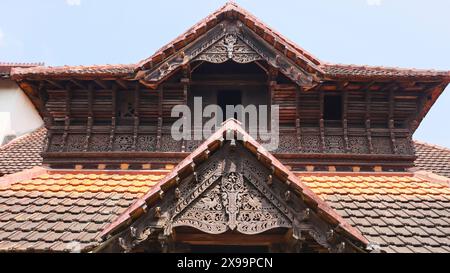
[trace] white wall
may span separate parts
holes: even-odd
[[[43,122],[39,114],[32,103],[15,82],[8,80],[0,80],[0,146],[3,142],[6,135],[15,135],[18,137],[33,131],[42,126]]]

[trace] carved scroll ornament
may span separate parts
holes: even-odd
[[[238,63],[248,63],[259,60],[262,60],[261,56],[253,50],[247,45],[235,34],[227,34],[218,42],[205,51],[195,59],[209,62],[214,63],[223,63],[229,60],[232,60]]]

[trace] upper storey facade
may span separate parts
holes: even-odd
[[[377,168],[396,171],[411,167],[415,158],[411,137],[426,114],[450,81],[450,72],[330,64],[321,61],[275,31],[235,4],[229,3],[200,22],[150,57],[137,64],[78,67],[42,67],[13,69],[12,76],[26,92],[44,118],[48,130],[47,143],[43,155],[44,163],[63,168],[81,164],[86,168],[97,168],[100,163],[105,168],[115,168],[124,163],[130,164],[130,168],[157,168],[165,164],[178,163],[198,146],[203,140],[174,140],[170,130],[178,118],[171,115],[174,106],[187,105],[193,110],[196,96],[202,98],[202,107],[214,104],[223,108],[227,105],[262,106],[279,105],[279,145],[273,154],[284,163],[299,171],[312,168],[344,171],[353,169],[370,170]]]

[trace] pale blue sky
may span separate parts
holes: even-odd
[[[219,0],[162,1],[152,0],[130,0],[126,1],[108,0],[2,0],[0,4],[0,61],[44,62],[48,65],[73,65],[134,63],[147,57],[201,19],[225,3]],[[439,69],[450,70],[450,0],[328,0],[301,1],[287,0],[242,0],[236,2],[323,61],[350,64],[362,64]],[[450,147],[450,88],[446,89],[416,133],[415,139]]]

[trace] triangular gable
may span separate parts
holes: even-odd
[[[155,88],[159,83],[171,75],[181,67],[188,65],[192,61],[201,60],[218,63],[231,59],[240,63],[258,60],[263,60],[279,70],[294,82],[306,88],[311,88],[323,73],[320,67],[320,61],[292,42],[273,30],[254,16],[234,3],[227,3],[226,5],[195,25],[186,32],[159,50],[151,57],[143,61],[138,65],[136,78],[149,87]],[[225,41],[225,52],[211,50]],[[233,52],[243,47],[248,54],[235,53],[233,58]],[[226,43],[229,38],[233,39],[237,43]],[[211,52],[215,53],[212,59]],[[239,58],[245,55],[248,58]]]
[[[114,241],[125,250],[129,250],[153,236],[170,236],[175,227],[191,227],[209,234],[221,234],[227,231],[235,231],[247,235],[258,234],[276,228],[291,228],[294,240],[302,240],[305,235],[313,238],[317,244],[330,251],[338,251],[365,250],[369,243],[360,232],[351,226],[336,212],[306,186],[292,173],[243,130],[237,121],[229,120],[211,137],[146,194],[138,200],[119,218],[102,232],[102,238],[109,238],[107,245]],[[243,141],[225,140],[226,135],[240,136]]]

